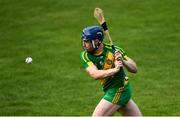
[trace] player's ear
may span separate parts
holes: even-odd
[[[103,42],[97,39],[95,41],[96,46],[97,45],[98,45],[102,43]]]

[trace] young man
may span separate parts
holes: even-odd
[[[102,29],[98,26],[89,26],[91,27],[84,28],[82,32],[82,43],[84,51],[81,54],[81,59],[84,67],[88,73],[92,78],[96,80],[100,80],[102,87],[103,85],[104,96],[96,107],[93,113],[93,116],[111,116],[115,113],[114,112],[118,111],[124,116],[141,116],[141,112],[137,106],[131,98],[131,89],[130,84],[126,75],[123,69],[126,68],[129,72],[136,73],[137,71],[137,67],[135,62],[129,57],[126,54],[122,49],[116,46],[115,47],[115,51],[110,45],[102,43],[103,41],[104,35]]]

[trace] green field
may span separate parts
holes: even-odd
[[[80,39],[81,32],[84,27],[98,24],[93,15],[93,11],[96,6],[100,7],[104,10],[107,21],[109,25],[110,32],[115,44],[122,47],[127,51],[128,55],[136,61],[138,66],[138,74],[128,74],[133,87],[133,98],[137,103],[144,115],[180,115],[180,79],[180,60],[180,0],[88,0],[0,0],[0,115],[91,115],[96,105],[103,95],[99,82],[90,78],[82,67],[80,59],[80,53],[82,50]],[[33,64],[25,64],[25,58],[29,56],[33,57]],[[121,115],[117,113],[115,115]]]

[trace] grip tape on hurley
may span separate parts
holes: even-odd
[[[105,22],[102,24],[101,25],[104,30],[104,31],[108,30],[108,28],[106,22]]]

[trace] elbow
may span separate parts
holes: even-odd
[[[98,77],[93,77],[94,80],[98,80],[100,78]]]
[[[128,72],[134,73],[134,74],[138,72],[138,70],[136,66],[135,68],[127,70],[130,71]]]
[[[138,69],[136,64],[134,63],[135,64],[131,66],[129,70],[131,73],[135,73],[134,74],[138,72]]]
[[[138,71],[138,69],[136,63],[131,59],[130,59],[127,65],[127,68],[129,72],[133,73],[137,73]]]
[[[99,74],[97,69],[92,69],[94,70],[87,70],[87,71],[90,76],[91,77],[95,80],[97,80],[101,77],[100,74]]]
[[[139,71],[136,69],[134,69],[129,72],[133,73],[137,73]]]
[[[90,76],[95,80],[99,80],[97,79],[101,78],[95,75],[92,75],[94,76]]]

